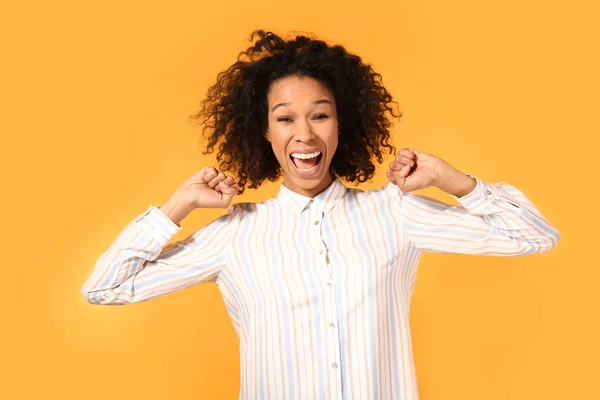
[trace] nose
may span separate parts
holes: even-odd
[[[296,133],[295,138],[297,142],[307,143],[316,138],[316,134],[314,133],[313,128],[309,122],[305,121],[297,125],[298,129]]]

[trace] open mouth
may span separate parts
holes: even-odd
[[[302,173],[307,173],[316,172],[321,161],[322,157],[322,152],[315,152],[307,154],[301,153],[294,153],[290,154],[290,158],[292,162],[298,171]]]

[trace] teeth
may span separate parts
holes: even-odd
[[[304,159],[309,159],[314,158],[320,155],[322,153],[318,152],[314,152],[314,153],[305,154],[301,153],[292,153],[291,156],[295,158]]]

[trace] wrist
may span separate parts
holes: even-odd
[[[165,203],[159,207],[162,212],[177,225],[180,227],[181,221],[194,209],[188,203],[180,200],[176,198],[171,198]]]
[[[445,192],[459,198],[464,196],[473,191],[477,183],[476,179],[459,171],[446,162],[442,161],[434,182],[434,185]]]

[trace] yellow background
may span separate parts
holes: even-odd
[[[295,31],[311,32],[324,40],[344,45],[379,71],[405,116],[393,129],[396,148],[413,147],[438,155],[461,170],[492,182],[507,181],[523,191],[561,233],[559,245],[548,253],[512,258],[424,254],[420,267],[410,314],[421,399],[599,399],[599,285],[597,192],[599,115],[598,8],[592,1],[549,2],[540,0],[492,2],[473,0],[382,1],[349,3],[345,1],[170,1],[93,1],[4,1],[0,7],[0,110],[3,240],[0,303],[2,307],[0,399],[235,399],[239,388],[238,342],[217,288],[211,284],[200,285],[150,301],[122,307],[91,306],[83,301],[79,290],[98,259],[128,223],[150,205],[161,205],[188,176],[213,160],[199,154],[200,127],[188,121],[219,71],[226,69],[247,46],[249,33],[257,27],[283,34]],[[195,210],[183,223],[183,230],[172,240],[180,240],[217,216],[220,212]],[[258,190],[249,190],[237,201],[261,201],[275,195],[279,184],[269,184]],[[389,156],[373,181],[362,188],[376,188],[383,184]],[[448,195],[429,188],[422,192],[452,202]]]

